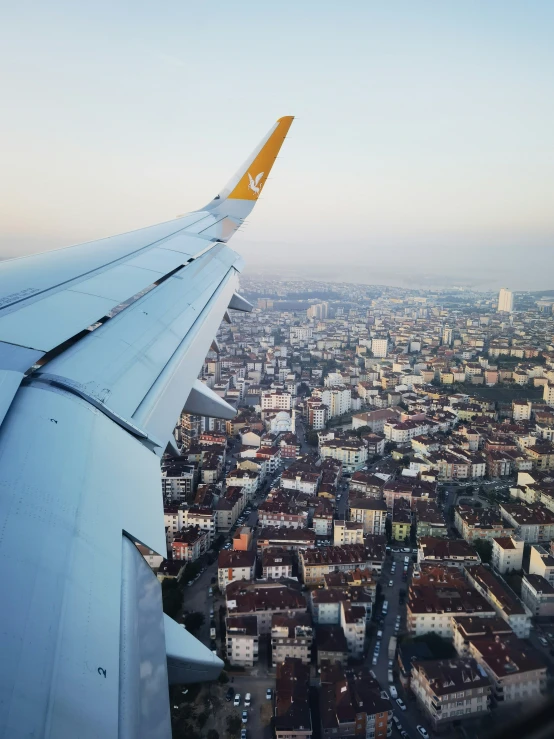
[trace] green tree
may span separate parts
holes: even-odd
[[[227,672],[223,671],[222,671],[219,676],[218,678],[218,682],[222,684],[226,684],[229,682],[229,678]]]
[[[472,543],[475,549],[479,555],[483,563],[490,563],[492,558],[492,542],[489,540],[477,540]]]
[[[366,425],[365,425],[356,429],[354,433],[360,438],[365,435],[373,433],[371,427]]]
[[[448,659],[457,655],[451,642],[441,637],[435,632],[431,632],[406,640],[414,643],[426,643],[435,659]]]
[[[185,627],[189,632],[194,633],[199,630],[205,621],[205,615],[199,612],[190,612],[185,615],[184,619]]]

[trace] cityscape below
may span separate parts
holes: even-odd
[[[482,737],[539,706],[552,687],[554,645],[554,300],[542,293],[487,292],[456,288],[431,290],[255,276],[241,278],[241,293],[255,308],[222,324],[198,378],[238,412],[228,421],[183,412],[174,433],[176,448],[161,461],[167,556],[140,548],[162,583],[164,609],[221,658],[226,666],[216,682],[171,687],[173,737],[308,739],[322,737]]]

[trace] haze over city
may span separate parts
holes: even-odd
[[[505,283],[517,290],[552,288],[554,229],[552,147],[554,108],[551,92],[554,53],[550,39],[554,10],[549,2],[396,3],[392,5],[360,2],[274,5],[242,2],[239,7],[218,1],[207,4],[165,3],[163,7],[100,2],[86,7],[65,3],[13,5],[4,13],[0,54],[3,63],[2,170],[0,189],[0,257],[7,258],[119,233],[203,206],[234,172],[251,145],[280,114],[293,113],[297,119],[282,160],[277,163],[254,217],[232,243],[245,256],[249,270],[370,283],[425,286],[456,285],[495,290]]]

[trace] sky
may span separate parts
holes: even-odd
[[[553,3],[548,0],[467,2],[281,0],[277,3],[168,0],[162,2],[20,2],[3,7],[0,31],[0,258],[18,256],[106,236],[162,221],[205,205],[224,184],[280,115],[297,116],[255,211],[230,245],[244,255],[250,270],[322,279],[419,286],[464,285],[491,290],[503,285],[517,290],[554,288],[554,94]]]

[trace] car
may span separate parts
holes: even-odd
[[[267,700],[271,700],[272,698],[272,689],[270,688],[269,687],[266,691],[266,698]]]
[[[210,618],[213,619],[214,617],[214,613],[213,609],[214,608],[210,609]]]
[[[401,729],[400,734],[402,738],[403,739],[409,739],[408,733],[404,730],[402,730]]]
[[[429,735],[427,731],[423,726],[419,725],[417,725],[417,731],[425,738],[423,739],[428,739],[429,737]]]
[[[226,700],[229,702],[233,700],[235,693],[234,694],[234,690],[231,686],[227,691],[226,696]]]
[[[372,659],[372,665],[375,666],[377,665],[378,657],[379,656],[374,655]]]
[[[394,583],[393,584],[393,580],[389,580],[388,586],[391,587],[393,587]]]
[[[213,588],[211,587],[209,587],[208,594],[210,596],[214,595],[213,594]]]
[[[246,739],[247,735],[247,732],[245,728],[244,728],[242,729],[241,730],[241,739]]]
[[[370,674],[373,679],[375,680],[377,679],[376,676],[375,672],[372,670],[370,670]]]
[[[381,639],[383,635],[383,631],[382,630],[378,630],[377,632],[377,636],[380,640]]]
[[[393,667],[393,661],[394,660],[390,659],[388,661],[388,667],[391,668]]]
[[[245,701],[244,703],[245,707],[249,707],[251,703],[251,695],[250,693],[246,693],[245,697]]]
[[[241,716],[242,722],[243,723],[247,723],[248,719],[248,713],[245,709],[242,713],[242,718]]]
[[[398,695],[396,687],[393,685],[389,685],[389,689],[391,698],[396,699],[397,699]]]
[[[409,548],[404,548],[401,550],[405,553],[410,553],[411,551],[411,549]]]
[[[542,636],[538,636],[538,640],[544,647],[548,646],[548,642],[546,638]]]
[[[401,698],[397,698],[396,701],[397,704],[403,712],[404,711],[406,710],[406,705]]]
[[[406,564],[410,563],[408,562],[410,561],[408,556],[404,557],[404,563]]]
[[[240,693],[236,693],[234,698],[233,705],[236,707],[240,705],[241,696]]]
[[[396,715],[393,715],[393,721],[395,725],[398,728],[399,732],[401,728],[400,721]]]
[[[388,701],[389,697],[386,691],[384,690],[383,689],[380,693],[381,698]]]

